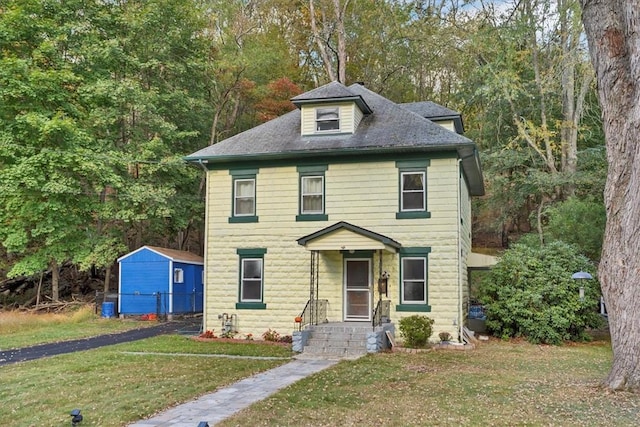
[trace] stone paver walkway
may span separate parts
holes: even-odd
[[[157,416],[131,424],[130,427],[197,427],[200,422],[205,421],[211,426],[258,401],[262,400],[279,390],[299,380],[336,364],[338,360],[299,359],[245,379],[210,394],[205,395],[193,401],[172,408]]]

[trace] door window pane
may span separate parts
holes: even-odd
[[[368,261],[348,261],[347,276],[347,288],[369,288],[369,265]]]

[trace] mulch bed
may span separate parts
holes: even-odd
[[[286,347],[291,345],[291,343],[284,342],[280,342],[261,340],[253,340],[230,338],[221,338],[217,337],[213,338],[207,338],[198,336],[194,336],[190,339],[201,342],[209,342],[232,343],[251,343],[267,345],[274,345]]]

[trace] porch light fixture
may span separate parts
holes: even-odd
[[[587,272],[586,272],[581,271],[577,272],[572,275],[572,279],[577,280],[588,280],[593,279],[592,275],[591,274]],[[581,284],[579,288],[579,295],[580,301],[583,301],[585,297],[585,292],[584,285]]]

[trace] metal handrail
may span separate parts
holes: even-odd
[[[389,319],[390,313],[390,301],[381,299],[377,303],[375,308],[373,312],[372,321],[372,326],[375,331],[376,326],[377,327],[382,325],[384,319]]]
[[[378,300],[378,301],[375,308],[373,312],[372,321],[372,326],[375,331],[376,327],[381,325],[381,311],[382,300]]]
[[[318,300],[308,300],[303,310],[299,316],[299,322],[295,319],[298,326],[298,330],[301,330],[307,326],[319,324],[321,319],[323,323],[327,323],[327,316],[328,300],[324,299]]]

